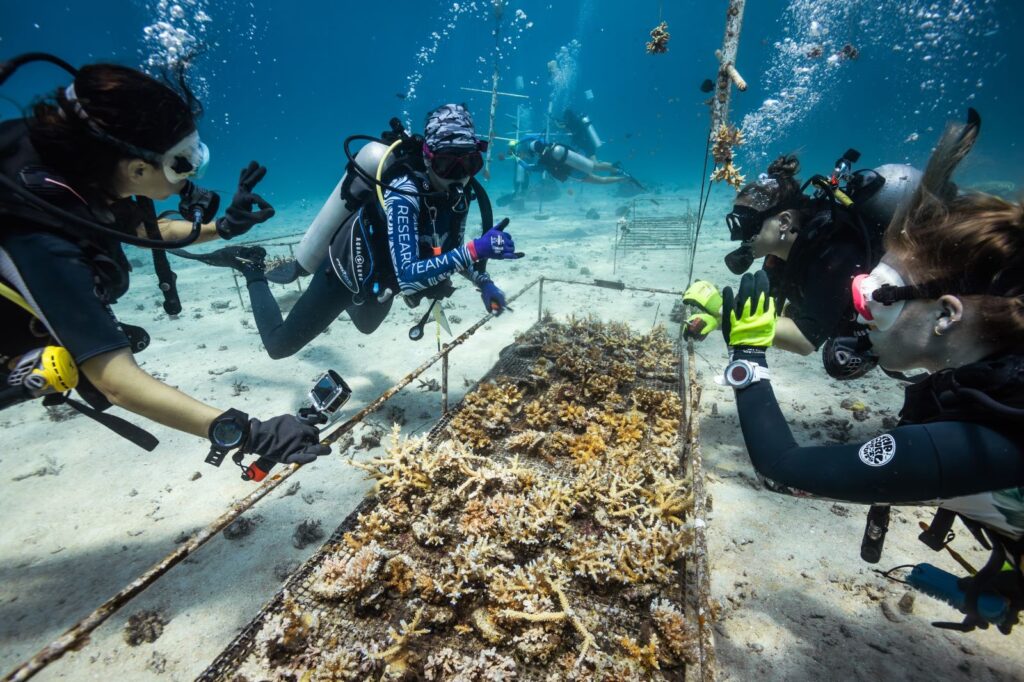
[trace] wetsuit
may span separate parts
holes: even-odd
[[[32,206],[5,188],[0,194],[0,281],[22,296],[36,314],[32,315],[6,298],[0,298],[0,313],[4,330],[0,337],[0,358],[2,362],[45,345],[60,345],[67,349],[78,366],[96,356],[133,345],[126,329],[117,319],[110,307],[128,290],[130,266],[119,241],[84,229]],[[79,184],[74,185],[46,167],[31,143],[24,119],[0,123],[0,172],[61,209],[132,235],[143,220],[143,212],[130,198],[110,202],[96,191]],[[82,376],[78,391],[96,407],[106,407],[107,403]],[[26,185],[21,170],[33,168],[34,183]]]
[[[772,258],[766,259],[765,268],[772,282],[772,290],[779,292],[776,302],[778,310],[788,303],[785,315],[791,319],[808,341],[818,348],[830,337],[852,335],[856,314],[851,302],[850,289],[852,279],[857,274],[869,272],[874,264],[868,262],[863,238],[852,229],[830,229],[831,214],[827,211],[816,214],[809,222],[805,232],[817,235],[812,238],[804,237],[805,228],[795,242],[787,260]]]
[[[989,411],[981,410],[982,417],[921,419],[922,423],[909,423],[909,398],[918,388],[910,386],[901,425],[864,443],[802,447],[797,444],[782,413],[769,381],[761,381],[736,391],[737,408],[748,453],[754,468],[772,490],[797,495],[809,495],[860,503],[923,504],[947,508],[1015,539],[1024,535],[1024,430],[1012,419],[995,420]]]
[[[339,241],[347,237],[346,227],[360,229],[376,226],[377,239],[386,239],[387,250],[377,249],[378,254],[388,254],[377,266],[382,268],[381,278],[387,288],[406,296],[427,295],[446,285],[452,273],[460,272],[480,287],[490,279],[486,272],[477,272],[464,242],[466,211],[457,212],[443,200],[423,199],[386,190],[384,215],[376,203],[363,208],[354,215],[352,226],[343,226],[331,246],[332,253],[336,252]],[[276,359],[292,355],[321,333],[343,312],[347,312],[360,333],[369,334],[378,328],[390,309],[392,298],[380,304],[374,296],[357,296],[340,278],[329,255],[313,274],[311,282],[285,319],[264,278],[259,274],[247,274],[248,288],[255,322],[269,355]],[[400,175],[390,185],[402,191],[423,191],[423,179]],[[440,253],[435,256],[434,245],[439,247]]]

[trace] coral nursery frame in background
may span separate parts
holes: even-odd
[[[692,517],[694,532],[692,550],[684,561],[682,578],[686,586],[686,608],[698,628],[698,664],[686,666],[686,679],[709,682],[715,679],[715,659],[713,633],[713,610],[710,595],[710,574],[707,553],[706,530],[707,492],[701,453],[699,423],[700,388],[697,383],[692,341],[682,353],[682,329],[680,325],[676,343],[681,358],[677,387],[685,409],[678,448],[681,461],[692,479],[694,502]],[[249,495],[237,501],[220,517],[68,630],[60,637],[6,676],[4,680],[27,680],[67,652],[83,645],[89,634],[138,594],[208,541],[295,473],[299,467],[293,465],[268,479]],[[448,375],[451,351],[464,343],[490,320],[492,316],[484,316],[398,382],[325,436],[324,444],[334,443],[430,367],[440,362],[442,367],[442,423],[449,417]],[[281,601],[283,591],[302,576],[303,570],[317,559],[319,551],[291,577],[277,594],[200,677],[205,680],[231,679],[223,675],[252,647],[255,633],[266,614]],[[536,287],[538,292],[538,321],[543,318],[545,284],[564,284],[664,294],[679,297],[682,292],[662,289],[630,287],[620,282],[563,280],[541,276],[507,298],[511,303]],[[343,533],[371,501],[368,497],[343,523],[335,534]]]

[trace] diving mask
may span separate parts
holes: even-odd
[[[166,177],[170,182],[175,183],[194,178],[201,178],[209,164],[210,154],[207,146],[200,140],[198,131],[193,131],[173,146],[162,155],[160,164]]]
[[[487,150],[487,141],[480,141],[473,147],[447,147],[434,151],[425,142],[423,149],[424,155],[433,171],[442,179],[450,180],[471,177],[480,171],[484,165],[482,152]]]
[[[906,299],[895,299],[884,294],[888,291],[907,286],[897,271],[890,266],[880,262],[868,275],[861,274],[854,278],[852,284],[853,304],[858,314],[858,322],[872,326],[878,330],[883,331],[892,327],[901,313]]]
[[[764,221],[772,211],[762,211],[750,206],[740,205],[735,205],[732,212],[726,215],[726,223],[730,232],[730,240],[735,241],[742,241],[747,242],[753,239],[760,231]]]

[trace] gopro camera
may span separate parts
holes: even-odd
[[[336,371],[330,369],[320,377],[310,392],[309,396],[313,409],[322,414],[333,414],[345,404],[351,396],[352,391],[345,381]]]

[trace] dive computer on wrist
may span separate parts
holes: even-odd
[[[741,389],[759,381],[770,379],[770,374],[767,368],[752,362],[740,359],[732,361],[726,368],[724,374],[724,383],[736,389]]]
[[[206,459],[207,463],[219,466],[228,452],[244,445],[249,432],[249,418],[247,414],[236,409],[229,409],[212,421],[208,430],[208,437],[211,443],[211,449]]]

